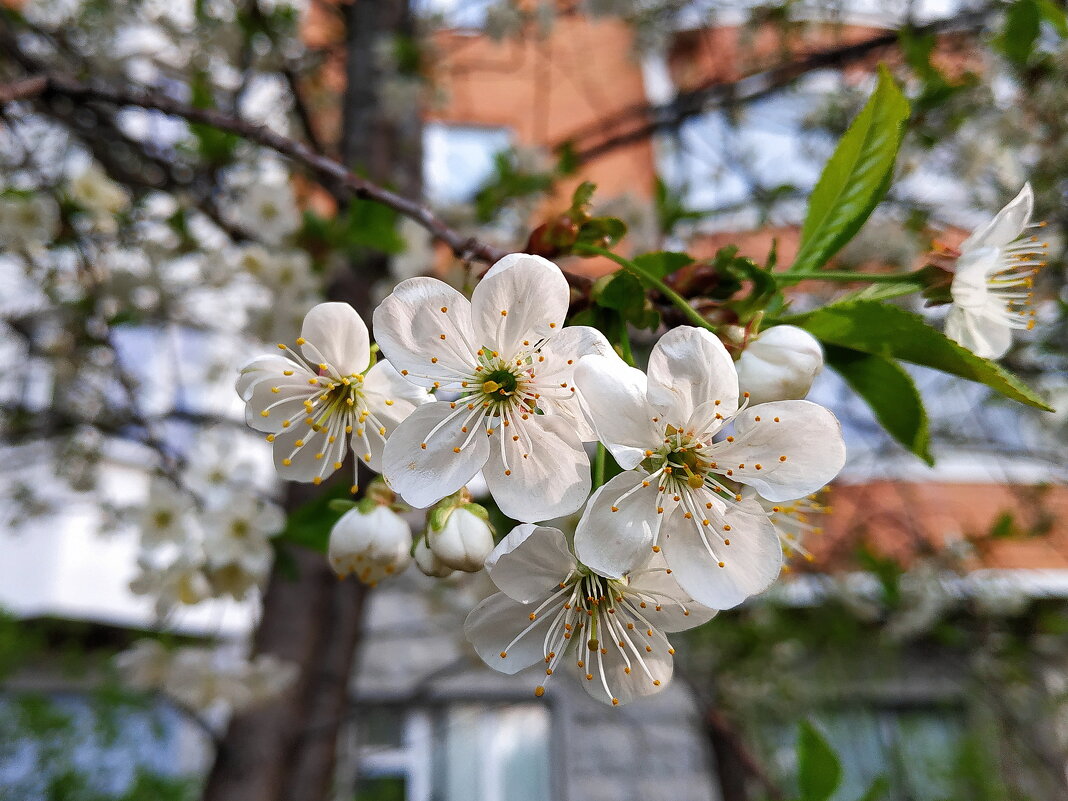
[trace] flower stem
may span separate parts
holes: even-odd
[[[592,489],[595,490],[604,484],[605,474],[606,450],[604,444],[598,441],[593,466],[593,485]]]
[[[774,273],[775,280],[781,285],[792,285],[805,280],[821,280],[837,282],[854,282],[883,283],[906,282],[916,277],[913,273],[870,273],[847,271],[813,271],[815,272]]]
[[[627,364],[632,367],[636,366],[635,361],[631,347],[627,325],[626,321],[621,319],[619,329],[619,344],[622,357]]]
[[[577,252],[593,255],[600,255],[611,260],[657,289],[666,297],[694,324],[715,333],[716,328],[705,319],[680,295],[658,278],[651,274],[635,263],[607,249],[592,245],[579,244],[574,247]]]

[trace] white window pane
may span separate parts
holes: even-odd
[[[441,785],[444,789],[441,801],[550,801],[549,753],[549,713],[545,708],[531,705],[491,708],[472,705],[451,707],[443,716],[440,725],[438,768]]]

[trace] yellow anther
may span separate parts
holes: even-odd
[[[292,463],[291,459],[285,457],[282,461],[283,466],[290,466]]]
[[[296,340],[296,344],[298,345],[302,345],[306,344],[306,340],[302,337]]]

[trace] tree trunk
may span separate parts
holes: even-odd
[[[274,571],[264,598],[262,618],[254,639],[254,652],[272,654],[301,666],[299,679],[285,695],[273,703],[235,716],[220,747],[203,793],[203,801],[324,801],[334,781],[338,731],[348,706],[348,692],[369,592],[353,580],[338,582],[321,554],[302,551],[294,554],[299,574],[295,580]],[[348,166],[363,171],[374,180],[390,183],[411,196],[421,195],[421,122],[418,108],[406,109],[402,119],[388,117],[381,101],[383,80],[389,79],[388,65],[380,64],[380,54],[395,37],[410,37],[414,28],[407,0],[358,0],[342,7],[346,23],[347,85],[342,108],[342,139],[338,149]],[[372,284],[387,275],[388,258],[370,252],[330,284],[329,299],[350,302],[369,323]],[[292,510],[321,490],[294,484],[287,495],[287,509]]]

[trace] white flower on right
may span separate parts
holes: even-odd
[[[950,291],[953,300],[945,324],[945,335],[981,357],[994,359],[1003,356],[1011,345],[1012,329],[1033,329],[1035,311],[1031,308],[1033,277],[1045,263],[1043,251],[1048,245],[1026,234],[1027,229],[1035,226],[1030,222],[1034,203],[1032,190],[1029,183],[990,222],[974,231],[960,246],[960,253]]]
[[[757,404],[780,400],[804,398],[824,364],[823,351],[817,339],[803,329],[789,325],[779,325],[761,332],[750,338],[735,366],[738,374],[739,388],[750,395],[750,403]]]
[[[738,380],[733,361],[719,339],[704,329],[683,326],[667,332],[653,348],[646,373],[594,355],[583,359],[575,375],[582,403],[600,438],[624,470],[593,494],[579,523],[575,539],[576,554],[583,563],[606,576],[623,576],[662,549],[679,585],[697,601],[716,609],[727,609],[768,588],[778,576],[783,561],[779,538],[764,509],[753,500],[744,500],[738,488],[746,484],[770,502],[791,500],[815,492],[836,476],[845,461],[845,448],[839,423],[829,410],[805,400],[786,400],[752,406],[738,403]]]
[[[665,634],[689,629],[708,621],[716,612],[696,604],[674,581],[670,570],[658,561],[617,579],[601,576],[579,563],[569,550],[565,537],[558,529],[525,524],[517,527],[498,544],[485,563],[487,574],[501,591],[487,598],[469,614],[464,627],[468,639],[488,666],[509,675],[541,662],[546,678],[534,690],[540,697],[549,678],[565,662],[576,669],[589,695],[612,706],[661,691],[672,677],[674,650]]]

